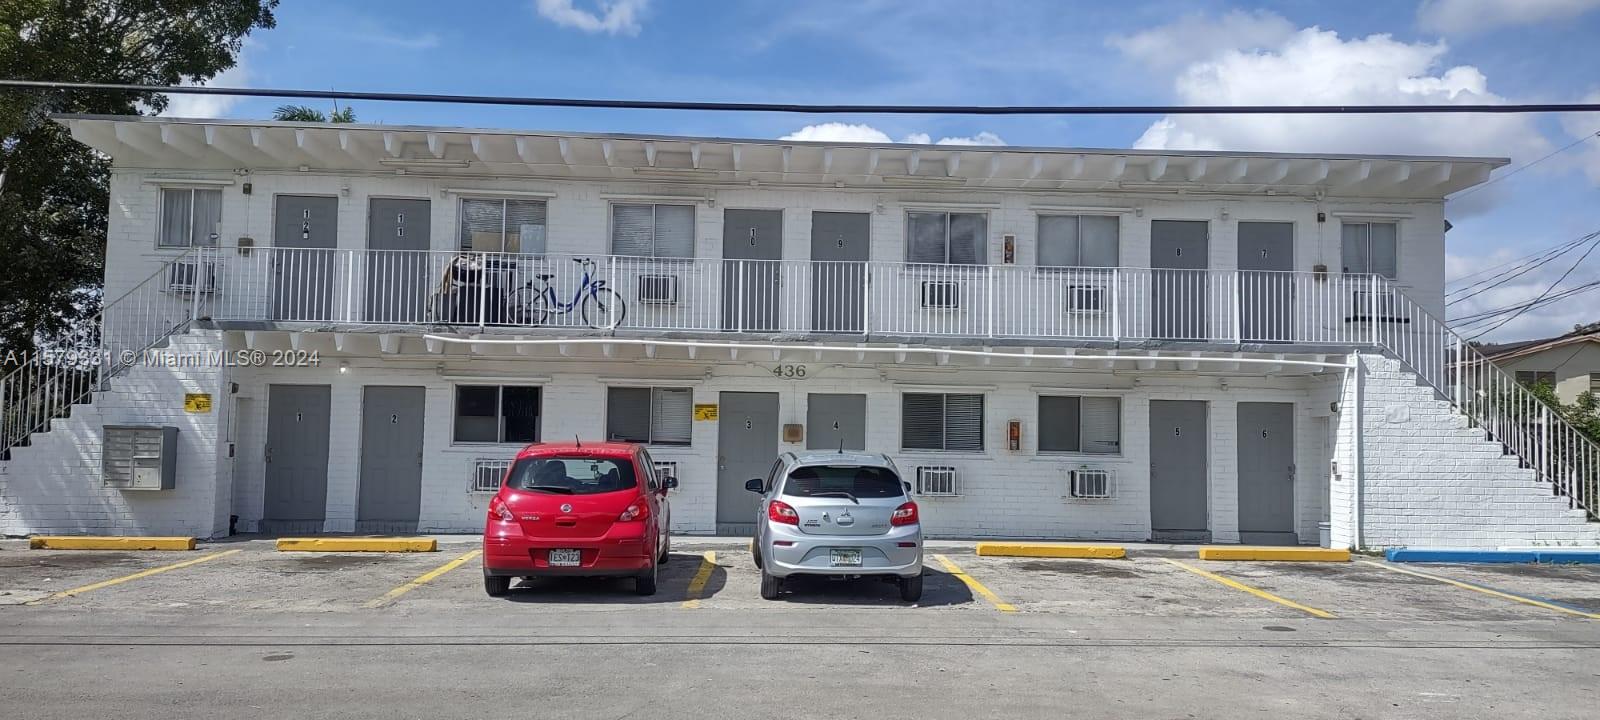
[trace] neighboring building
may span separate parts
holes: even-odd
[[[1504,452],[1530,449],[1482,430],[1442,371],[1456,339],[1443,325],[1444,195],[1481,183],[1503,159],[858,144],[149,118],[59,117],[76,138],[113,158],[102,368],[93,394],[47,403],[36,376],[78,377],[47,366],[12,375],[0,476],[0,531],[226,534],[235,515],[238,530],[361,532],[478,531],[505,460],[529,440],[613,438],[646,442],[655,461],[681,479],[673,515],[678,533],[746,533],[756,504],[744,481],[766,475],[781,450],[843,447],[887,451],[914,485],[929,535],[1317,543],[1323,525],[1335,546],[1596,544],[1592,497],[1570,488],[1568,465],[1532,467]],[[124,425],[176,427],[174,487],[146,492],[127,487],[160,480],[160,434],[132,442]]]
[[[1579,331],[1551,338],[1523,342],[1481,346],[1477,349],[1489,360],[1514,376],[1517,381],[1530,386],[1539,383],[1549,383],[1562,403],[1575,404],[1583,393],[1590,392],[1600,396],[1600,330],[1586,328]]]

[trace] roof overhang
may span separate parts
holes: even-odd
[[[764,184],[892,189],[1000,189],[1038,191],[1122,190],[1155,192],[1288,193],[1331,196],[1439,199],[1487,180],[1491,171],[1509,162],[1505,158],[1353,155],[1298,155],[1271,153],[848,143],[346,124],[181,119],[157,117],[64,115],[55,117],[78,140],[111,157],[116,166],[182,170],[285,170],[411,174],[432,176],[558,178],[722,185]]]
[[[1519,358],[1578,343],[1591,342],[1600,343],[1600,334],[1590,334],[1565,336],[1545,341],[1528,344],[1496,354],[1484,354],[1487,359],[1497,362]]]

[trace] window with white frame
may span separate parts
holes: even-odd
[[[1120,454],[1120,398],[1112,396],[1040,396],[1038,400],[1038,447],[1040,452],[1054,452],[1100,454]]]
[[[1397,278],[1398,252],[1398,224],[1391,222],[1344,222],[1341,226],[1343,272],[1347,274],[1376,274],[1391,279]]]
[[[164,188],[161,191],[161,216],[159,245],[163,247],[189,247],[194,246],[209,247],[218,245],[222,198],[222,191],[217,189]]]
[[[1119,263],[1119,218],[1111,216],[1076,215],[1039,215],[1038,220],[1037,246],[1038,250],[1037,265],[1043,267],[1116,267]]]
[[[612,253],[617,255],[664,258],[691,258],[694,254],[695,207],[691,205],[657,204],[613,204],[612,209],[611,234]]]
[[[907,213],[907,261],[913,263],[971,265],[987,265],[987,215],[980,213],[912,211]]]
[[[538,440],[541,398],[541,389],[536,386],[458,385],[456,389],[453,438],[455,443],[528,443]]]
[[[543,254],[546,250],[547,207],[544,200],[464,198],[461,202],[460,247],[465,251]]]
[[[685,446],[690,444],[693,407],[692,392],[689,388],[610,387],[608,391],[606,424],[607,439],[661,445],[674,445]]]
[[[902,398],[902,433],[901,448],[908,450],[967,451],[983,451],[984,396],[980,394],[956,393],[903,393]]]

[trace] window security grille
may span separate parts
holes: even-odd
[[[1069,496],[1078,499],[1108,499],[1112,497],[1112,485],[1110,472],[1103,469],[1080,468],[1069,472]]]
[[[926,308],[960,308],[960,284],[952,281],[922,281],[921,286],[921,307]]]
[[[500,459],[480,458],[475,460],[471,481],[471,492],[492,493],[499,491],[503,477],[511,465],[511,460]]]
[[[209,293],[214,290],[214,263],[208,262],[184,260],[171,263],[168,272],[168,290],[176,292],[194,292]]]
[[[643,303],[652,304],[664,304],[669,305],[678,303],[678,277],[673,275],[644,275],[639,277],[638,300]]]
[[[924,496],[960,496],[960,491],[958,474],[954,467],[944,466],[918,466],[916,470],[916,494]]]

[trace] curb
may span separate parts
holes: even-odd
[[[276,550],[282,552],[388,552],[393,553],[416,552],[435,552],[438,548],[437,540],[433,538],[413,537],[393,537],[391,538],[281,538],[276,541]]]
[[[1571,564],[1600,564],[1600,550],[1490,550],[1468,549],[1416,549],[1396,548],[1385,551],[1385,558],[1391,562],[1488,564],[1523,563]]]
[[[1198,558],[1202,560],[1231,561],[1275,561],[1298,562],[1350,562],[1351,554],[1348,550],[1311,547],[1235,546],[1203,546],[1198,551]]]
[[[1126,551],[1123,546],[1111,545],[1093,545],[1046,543],[1007,543],[981,542],[976,545],[976,554],[980,556],[992,556],[1093,559],[1121,559],[1126,557]]]
[[[29,539],[29,549],[72,550],[174,551],[191,551],[195,549],[197,540],[192,537],[107,536],[34,536]]]

